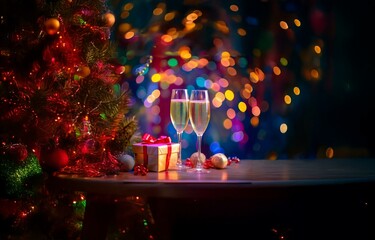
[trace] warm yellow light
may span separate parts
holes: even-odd
[[[174,27],[172,27],[167,30],[167,34],[172,36],[176,35],[177,31],[178,30]]]
[[[251,94],[251,93],[250,89],[246,88],[242,90],[241,93],[243,98],[248,99],[250,98]]]
[[[285,30],[288,29],[288,24],[284,21],[280,21],[280,27]]]
[[[171,36],[167,34],[163,35],[161,38],[165,43],[169,43],[172,42],[173,39],[172,36]]]
[[[255,72],[250,72],[250,79],[252,82],[257,83],[259,81],[259,77],[258,76]]]
[[[240,9],[239,8],[238,5],[232,4],[233,5],[229,5],[231,6],[229,7],[231,11],[236,12]]]
[[[229,34],[229,29],[225,22],[223,21],[218,21],[215,23],[215,27],[218,28],[216,29],[222,32],[227,34],[228,32]]]
[[[198,18],[200,15],[201,17],[203,13],[199,10],[195,10],[193,11],[196,15],[197,13]]]
[[[119,25],[119,29],[118,27],[120,33],[125,33],[131,29],[131,25],[128,23],[123,23]]]
[[[222,106],[222,101],[216,97],[214,97],[212,101],[212,105],[216,108],[220,108],[218,107]]]
[[[219,101],[223,102],[225,99],[225,95],[221,92],[217,92],[215,95],[215,99],[216,97]]]
[[[326,150],[326,157],[329,158],[333,158],[334,154],[334,149],[332,147],[328,147]]]
[[[224,58],[230,58],[230,53],[226,51],[224,51],[223,53],[222,51],[221,57]]]
[[[155,97],[153,95],[149,95],[146,99],[147,102],[152,103],[155,101]]]
[[[257,116],[253,116],[250,120],[250,124],[255,127],[257,127],[259,124],[259,118]]]
[[[287,104],[291,104],[292,99],[291,98],[289,95],[285,95],[284,98],[284,102]]]
[[[227,67],[230,66],[230,63],[228,59],[226,58],[222,58],[220,61],[220,62],[223,67]]]
[[[299,19],[294,19],[294,22],[295,26],[300,27],[301,25],[301,23]]]
[[[209,62],[206,58],[200,58],[198,61],[199,66],[197,67],[201,68],[205,67]]]
[[[166,21],[170,21],[174,19],[175,17],[175,12],[169,12],[171,13],[167,13],[164,17],[165,22]]]
[[[193,60],[192,60],[187,63],[190,69],[193,69],[198,67],[198,62]],[[190,56],[191,58],[191,55]]]
[[[163,13],[163,9],[159,7],[158,7],[153,10],[153,14],[156,16],[161,15]]]
[[[318,70],[314,69],[313,68],[310,72],[312,78],[317,79],[319,78],[319,74]]]
[[[300,90],[299,87],[295,87],[294,86],[293,91],[295,95],[299,95],[300,94]]]
[[[157,73],[155,75],[154,73],[151,77],[151,81],[154,82],[160,82],[161,78],[161,75]]]
[[[155,99],[159,97],[160,97],[161,93],[159,89],[157,89],[153,91],[152,94],[153,95]]]
[[[129,11],[133,9],[133,3],[128,3],[124,5],[123,9],[127,11]]]
[[[226,90],[225,92],[225,96],[228,101],[232,101],[234,98],[234,92],[231,90]]]
[[[263,81],[265,77],[265,75],[263,71],[259,68],[256,67],[254,70],[255,71],[250,72],[250,81],[254,83],[256,83],[260,81]]]
[[[185,27],[186,31],[190,31],[195,28],[196,24],[195,23],[191,21],[187,21],[185,24]]]
[[[278,76],[279,75],[281,74],[281,70],[278,66],[274,66],[273,69],[273,73]]]
[[[314,51],[318,54],[322,53],[321,52],[321,50],[320,46],[316,45],[314,47]]]
[[[124,38],[126,39],[130,39],[134,37],[135,33],[132,31],[128,31],[130,32],[125,33]]]
[[[192,13],[191,13],[186,17],[187,21],[195,21],[198,17],[198,15],[194,12]]]
[[[232,121],[229,119],[225,119],[223,122],[223,127],[226,129],[231,129],[232,127]]]
[[[241,28],[240,27],[237,31],[237,33],[241,36],[246,36],[247,33],[245,29]]]
[[[242,101],[238,103],[238,109],[242,112],[246,112],[247,108],[247,105],[243,102]]]
[[[191,54],[188,50],[182,50],[180,53],[180,57],[184,59],[190,59],[192,55]]]
[[[128,16],[129,18],[130,12],[128,11],[122,11],[120,15],[121,20],[122,19],[126,19]]]
[[[280,132],[284,134],[285,133],[286,133],[288,128],[286,124],[284,123],[283,122],[280,126]]]
[[[237,74],[237,70],[235,68],[231,67],[230,67],[228,68],[227,69],[227,73],[231,76],[236,76]]]

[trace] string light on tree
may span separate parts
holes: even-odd
[[[148,72],[150,65],[153,61],[153,56],[149,55],[151,56],[148,56],[146,63],[143,64],[137,68],[136,69],[135,71],[138,76],[142,76],[146,74]]]

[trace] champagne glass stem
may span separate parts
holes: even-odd
[[[179,154],[177,163],[177,167],[182,167],[182,150],[181,152],[182,148],[181,139],[182,132],[177,132],[178,137],[179,149]]]
[[[201,147],[202,135],[197,135],[198,147],[198,158],[196,168],[197,170],[201,170],[202,169],[201,158]]]

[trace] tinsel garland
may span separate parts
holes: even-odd
[[[107,175],[114,175],[119,173],[120,169],[120,163],[108,150],[102,153],[100,161],[94,162],[87,161],[83,158],[76,161],[74,165],[70,165],[65,167],[58,172],[68,174],[74,174],[86,177],[99,177]]]

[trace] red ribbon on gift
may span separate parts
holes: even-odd
[[[151,135],[147,133],[142,136],[142,143],[147,144],[154,144],[163,143],[167,143],[167,144],[172,142],[171,138],[168,136],[162,136],[158,138],[156,138]]]
[[[158,138],[156,138],[151,135],[147,133],[145,133],[142,137],[142,144],[166,144],[168,149],[167,148],[166,164],[166,168],[164,169],[168,170],[169,166],[170,159],[171,155],[171,150],[172,152],[171,145],[172,141],[170,137],[168,136],[162,136]],[[148,161],[147,146],[143,146],[143,156],[145,157],[144,160],[144,165],[146,166],[148,165]]]

